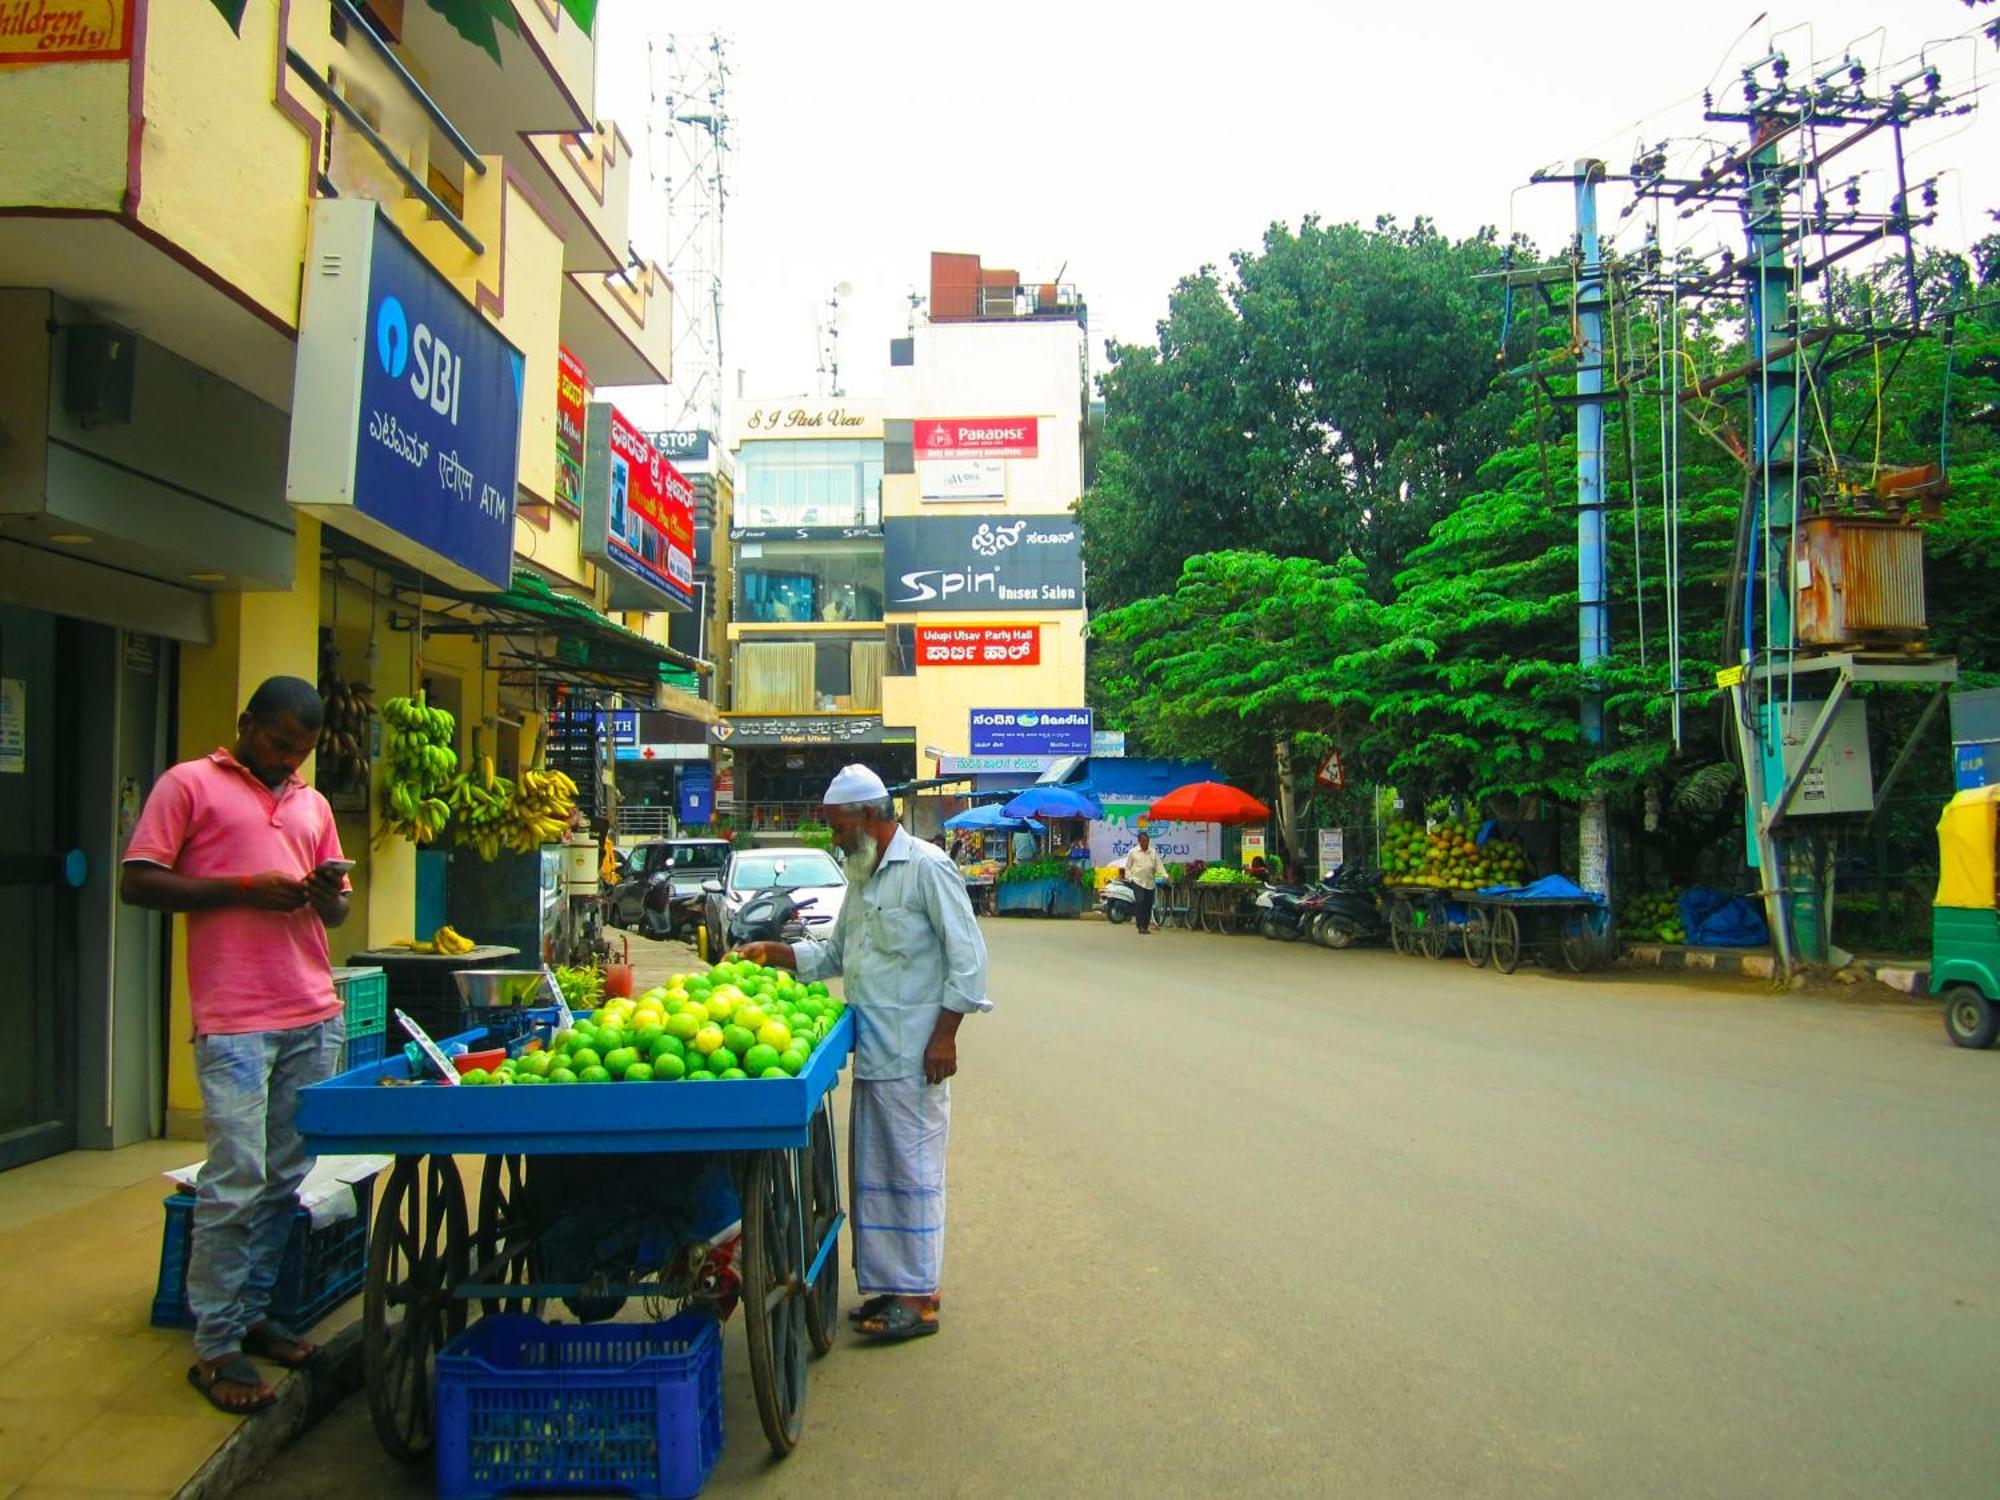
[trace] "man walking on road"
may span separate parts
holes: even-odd
[[[841,973],[858,1028],[849,1126],[857,1282],[866,1300],[852,1315],[861,1335],[884,1343],[937,1333],[945,1223],[945,1162],[950,1120],[949,1079],[957,1072],[956,1035],[964,1014],[992,1009],[986,993],[986,951],[959,871],[942,852],[911,837],[899,824],[885,785],[874,770],[851,764],[836,776],[825,794],[824,818],[845,858],[848,894],[828,939],[745,944],[741,954],[756,963],[794,969],[807,981]]]
[[[1164,877],[1165,865],[1158,853],[1151,846],[1149,833],[1142,829],[1137,835],[1137,845],[1128,852],[1125,863],[1126,879],[1133,889],[1137,932],[1142,936],[1149,933],[1157,886]]]
[[[187,1282],[198,1359],[188,1378],[219,1410],[246,1415],[277,1399],[247,1355],[258,1354],[285,1368],[302,1367],[320,1352],[295,1332],[265,1317],[295,1212],[294,1196],[312,1166],[294,1123],[299,1090],[332,1074],[343,1040],[342,1009],[331,978],[327,932],[349,913],[346,864],[327,800],[295,774],[316,745],[323,710],[318,691],[302,678],[273,677],[257,688],[238,723],[237,745],[170,768],[151,791],[124,858],[120,892],[124,902],[186,916],[186,959],[208,1155],[198,1178]]]

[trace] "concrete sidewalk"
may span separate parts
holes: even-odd
[[[150,1141],[112,1152],[76,1151],[0,1174],[0,1341],[0,1500],[56,1500],[60,1497],[161,1497],[223,1493],[213,1481],[261,1452],[266,1460],[296,1431],[314,1382],[267,1367],[266,1375],[281,1392],[280,1405],[247,1420],[216,1412],[187,1384],[186,1372],[193,1358],[189,1333],[149,1326],[158,1276],[167,1170],[201,1159],[200,1142]],[[313,1335],[324,1344],[359,1315],[355,1299],[330,1314]]]
[[[1665,943],[1628,943],[1622,952],[1625,960],[1638,966],[1688,970],[1771,980],[1776,972],[1776,957],[1769,948],[1700,947]],[[1919,999],[1929,996],[1929,968],[1925,960],[1858,957],[1836,975],[1851,975],[1854,980],[1865,978]]]

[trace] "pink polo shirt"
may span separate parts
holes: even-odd
[[[148,797],[123,860],[157,865],[192,878],[234,878],[276,870],[303,878],[325,861],[343,858],[332,811],[325,798],[295,775],[274,792],[223,748],[204,758],[176,764],[162,775]],[[291,913],[232,907],[188,914],[186,959],[196,1035],[294,1029],[326,1020],[341,1010],[333,988],[326,928],[309,905]]]

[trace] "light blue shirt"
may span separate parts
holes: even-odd
[[[867,1081],[921,1076],[925,1051],[942,1009],[963,1013],[988,1011],[986,950],[959,871],[944,852],[917,840],[900,826],[881,855],[877,869],[861,889],[850,888],[829,937],[794,943],[799,977],[808,981],[839,974],[857,1023],[854,1077]]]

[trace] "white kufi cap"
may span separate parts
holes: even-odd
[[[875,771],[864,765],[852,764],[841,769],[833,779],[822,800],[826,805],[837,806],[880,801],[888,796],[886,785]]]

